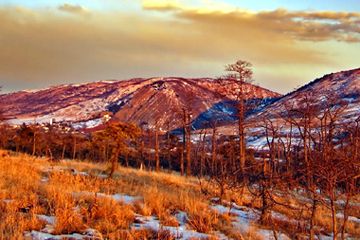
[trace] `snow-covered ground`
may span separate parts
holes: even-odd
[[[222,214],[229,214],[234,216],[232,223],[235,228],[240,230],[242,233],[246,233],[250,231],[251,227],[255,224],[259,217],[260,213],[256,210],[251,208],[240,206],[234,203],[226,203],[227,206],[222,205],[218,204],[213,205],[212,208]],[[273,231],[266,229],[261,229],[259,226],[256,233],[264,239],[275,239]],[[278,239],[285,240],[291,239],[285,234],[277,232]],[[279,213],[273,212],[272,215],[273,217],[287,219],[286,216]],[[218,199],[213,199],[216,201]]]

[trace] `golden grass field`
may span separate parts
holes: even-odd
[[[186,178],[173,173],[158,172],[158,173],[119,167],[112,179],[106,178],[107,165],[84,162],[65,160],[57,162],[50,162],[46,159],[33,157],[27,155],[10,153],[2,151],[0,159],[0,239],[47,239],[46,236],[58,236],[54,239],[136,239],[260,239],[272,238],[271,234],[274,227],[257,225],[255,221],[249,221],[248,226],[243,228],[239,225],[234,225],[234,219],[239,216],[230,211],[226,212],[217,211],[211,199],[217,196],[217,191],[210,183],[201,185],[206,194],[200,188],[199,179],[190,177]],[[298,218],[298,213],[278,206],[276,212],[287,217],[284,219],[275,219],[273,223],[278,233],[283,232],[282,239],[290,239],[295,235],[290,235],[295,227],[293,222],[285,220]],[[256,209],[260,203],[245,192],[241,199],[238,194],[229,192],[226,197],[247,209]],[[317,221],[319,232],[331,230],[331,221],[327,208],[321,208],[318,213]],[[360,236],[360,223],[356,222],[349,222],[347,231],[355,236]],[[295,205],[301,205],[299,200],[286,197],[287,201]],[[353,208],[352,215],[356,217],[360,217],[360,208]],[[181,215],[185,216],[183,221],[178,219]],[[152,228],[151,221],[158,227]],[[174,233],[177,228],[178,234]]]

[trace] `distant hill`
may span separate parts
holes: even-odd
[[[267,139],[265,138],[264,119],[271,121],[278,129],[278,136],[282,137],[282,141],[287,141],[286,137],[290,130],[288,122],[285,120],[289,113],[295,110],[295,112],[304,107],[308,101],[309,106],[317,106],[312,121],[313,128],[319,125],[319,120],[324,114],[324,110],[332,109],[332,115],[337,111],[335,120],[337,125],[350,123],[360,119],[360,68],[352,70],[329,74],[317,79],[282,97],[265,107],[257,113],[248,116],[247,121],[250,127],[248,130],[248,145],[253,148],[262,149],[267,147]],[[302,142],[299,131],[296,126],[292,131],[294,138],[291,144],[296,144]],[[220,130],[223,134],[228,134],[235,131],[236,125],[222,127]],[[296,115],[291,117],[298,118]],[[297,119],[298,122],[302,119]]]
[[[320,106],[325,106],[332,103],[331,102],[344,104],[346,108],[341,117],[344,120],[353,120],[360,117],[360,68],[351,70],[328,74],[309,83],[290,93],[280,98],[272,104],[264,108],[262,112],[257,115],[251,117],[256,117],[268,115],[273,115],[273,118],[285,111],[285,106],[295,108],[301,105],[305,97],[309,98],[311,100],[311,104],[316,104]]]
[[[166,78],[136,79],[116,81],[103,81],[81,84],[60,85],[41,90],[29,90],[0,95],[0,107],[6,110],[6,117],[11,124],[32,123],[45,123],[53,120],[59,122],[63,121],[70,122],[78,128],[93,128],[102,124],[104,115],[108,116],[113,121],[123,121],[138,124],[147,123],[150,127],[159,126],[167,130],[174,129],[180,126],[182,122],[182,112],[185,107],[192,113],[193,126],[201,127],[206,122],[216,120],[225,122],[234,120],[236,116],[233,104],[236,99],[235,93],[237,85],[227,80],[217,80],[205,78],[193,79],[170,77]],[[277,98],[282,95],[252,84],[246,84],[245,90],[247,94],[246,98],[255,101],[257,105],[266,106],[267,100]]]

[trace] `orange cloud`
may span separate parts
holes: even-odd
[[[238,58],[246,59],[254,63],[257,80],[262,85],[284,92],[292,86],[297,86],[301,80],[307,81],[321,73],[331,71],[339,65],[334,54],[331,49],[314,44],[304,44],[303,39],[315,41],[340,38],[344,41],[346,35],[326,27],[317,26],[313,21],[311,26],[301,26],[288,12],[254,13],[235,11],[230,12],[218,11],[202,11],[179,8],[175,11],[167,8],[174,16],[157,14],[113,12],[100,12],[92,11],[90,19],[81,14],[69,15],[46,9],[34,11],[28,9],[2,8],[0,12],[0,85],[7,89],[16,89],[40,87],[67,82],[79,82],[118,78],[162,76],[182,76],[205,77],[222,75],[224,65]],[[351,40],[355,42],[347,52],[356,52],[357,36],[349,32],[347,41]],[[355,21],[355,17],[342,16],[345,24]],[[341,62],[342,66],[356,63],[356,58]],[[68,5],[68,10],[78,12],[82,9],[72,9]],[[319,29],[310,34],[310,28]],[[295,76],[296,68],[301,69]],[[277,78],[277,72],[281,72]],[[287,80],[287,84],[282,83]]]
[[[320,41],[332,40],[352,42],[360,42],[360,13],[354,12],[343,12],[321,11],[317,12],[301,11],[289,11],[285,9],[278,9],[273,11],[251,12],[239,10],[227,11],[202,11],[202,9],[192,9],[178,4],[174,4],[169,7],[169,3],[157,4],[155,5],[144,5],[144,9],[163,11],[175,11],[174,15],[183,18],[191,20],[195,22],[207,22],[212,19],[223,23],[243,25],[244,22],[249,26],[261,29],[266,29],[279,35],[283,34],[287,37],[297,40]]]
[[[174,1],[164,1],[144,0],[142,3],[142,7],[147,10],[166,11],[171,11],[180,9],[181,7],[178,2]]]

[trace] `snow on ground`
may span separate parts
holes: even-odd
[[[252,225],[258,220],[259,213],[257,210],[246,207],[236,205],[235,203],[229,203],[225,204],[232,207],[230,208],[223,205],[217,204],[212,206],[212,208],[222,214],[226,214],[226,213],[230,214],[235,217],[232,222],[234,227],[239,230],[243,233],[249,232]],[[262,239],[274,239],[273,231],[265,229],[258,229],[256,233],[264,238]],[[288,236],[282,233],[278,232],[277,235],[278,239],[282,240],[286,240],[290,239]],[[285,215],[278,213],[273,212],[272,215],[278,218],[287,218]]]
[[[44,168],[41,170],[45,173],[58,172],[71,172],[72,174],[72,175],[89,176],[90,176],[89,173],[83,171],[79,171],[73,168],[64,167],[60,166],[52,166],[50,167]],[[49,179],[47,177],[43,177],[41,180],[41,182],[47,182]]]
[[[221,214],[230,214],[236,217],[235,218],[233,222],[234,226],[243,232],[247,232],[250,228],[251,226],[251,222],[255,221],[256,220],[256,216],[254,212],[249,208],[242,207],[236,208],[234,206],[230,208],[222,205],[217,204],[219,205],[213,205],[212,208],[217,211]]]
[[[37,215],[38,219],[43,221],[50,225],[54,225],[55,224],[56,218],[53,216],[41,215]]]
[[[360,225],[360,218],[359,218],[352,216],[348,216],[348,221],[351,222],[359,223]],[[342,219],[344,218],[344,214],[342,213],[337,213],[336,216],[337,218]]]
[[[56,240],[71,239],[76,240],[91,239],[90,236],[85,236],[77,233],[64,235],[53,235],[53,234],[36,231],[32,231],[24,234],[26,238],[30,238],[33,240]]]
[[[47,233],[51,234],[54,230],[54,226],[56,222],[56,217],[54,216],[41,215],[37,215],[37,218],[42,221],[46,223],[45,227],[40,231],[43,233]]]
[[[90,228],[81,233],[77,233],[67,234],[57,235],[41,231],[37,231],[25,232],[24,236],[25,238],[29,238],[33,240],[61,240],[65,239],[78,240],[97,240],[102,239],[101,234],[97,233],[99,232]]]
[[[132,204],[138,201],[143,199],[141,197],[137,197],[121,194],[116,194],[110,195],[102,193],[98,193],[83,191],[81,192],[74,192],[72,193],[74,197],[90,196],[94,196],[102,198],[107,198],[115,200],[117,202],[122,202],[126,204]]]
[[[174,215],[180,225],[177,227],[163,226],[160,222],[157,216],[148,216],[136,215],[136,223],[133,223],[131,227],[136,230],[143,229],[151,229],[155,231],[163,230],[167,230],[178,239],[190,240],[191,239],[207,239],[211,235],[202,233],[192,230],[187,227],[188,216],[187,212],[179,211]],[[33,240],[46,240],[69,239],[79,240],[86,239],[97,239],[97,231],[93,229],[88,229],[82,233],[76,233],[64,235],[54,235],[53,232],[56,221],[56,217],[44,215],[37,215],[38,219],[44,221],[47,225],[40,231],[25,232],[24,236]],[[83,191],[79,192],[74,192],[71,194],[75,197],[94,196],[104,198],[112,199],[117,202],[122,202],[125,204],[133,204],[138,201],[142,201],[144,198],[137,196],[131,196],[124,194],[108,194]],[[61,171],[70,171],[75,175],[89,175],[85,172],[80,172],[74,169],[70,169],[65,167],[52,167],[43,169],[44,172]],[[227,239],[227,237],[219,233],[218,235],[219,239]],[[49,178],[43,178],[40,182],[46,183]]]
[[[252,226],[256,225],[257,229],[256,233],[264,239],[274,239],[274,234],[272,230],[262,228],[255,223],[259,220],[260,213],[259,211],[251,208],[237,205],[237,204],[224,201],[219,205],[219,198],[213,198],[211,208],[222,214],[229,214],[233,217],[232,222],[233,227],[240,230],[243,233],[250,231]],[[176,239],[199,239],[211,237],[210,235],[197,232],[188,228],[187,226],[188,218],[188,213],[179,210],[174,216],[180,225],[177,227],[167,226],[163,226],[160,222],[157,216],[148,216],[136,215],[136,223],[132,223],[132,228],[137,229],[147,228],[156,231],[163,230],[167,230],[176,237]],[[56,219],[54,216],[41,215],[37,215],[38,218],[46,223],[46,227],[40,231],[34,231],[28,232],[24,235],[35,240],[62,239],[66,238],[77,239],[96,239],[92,237],[95,230],[91,228],[88,232],[80,233],[76,233],[69,235],[52,235]],[[116,193],[117,194],[109,194],[83,191],[81,192],[72,192],[73,197],[93,196],[112,199],[117,202],[121,202],[125,204],[134,204],[135,202],[142,201],[142,197]],[[90,176],[87,172],[83,172],[67,167],[56,166],[42,169],[43,172],[64,171],[70,171],[74,175]],[[296,222],[296,219],[291,219],[285,215],[278,212],[272,211],[271,214],[273,218],[284,220],[290,222]],[[310,200],[304,197],[300,191],[295,194],[298,199],[301,199],[306,202]],[[289,239],[289,237],[283,233],[276,232],[278,239]],[[349,216],[349,221],[351,222],[360,223],[360,219],[353,216]],[[220,233],[216,232],[217,237],[220,239],[227,239],[227,237]],[[49,180],[46,176],[41,179],[41,183],[45,183]],[[337,218],[341,219],[344,216],[338,212]],[[318,239],[327,239],[327,236],[322,235]],[[343,200],[338,200],[338,204],[344,204]],[[3,200],[3,202],[10,202],[13,200]]]
[[[72,126],[76,129],[89,128],[93,128],[98,126],[102,124],[103,122],[103,118],[96,118],[98,119],[93,119],[81,122],[73,123]]]
[[[178,239],[188,240],[193,239],[207,239],[211,235],[202,233],[189,229],[186,224],[188,220],[188,216],[186,212],[178,211],[175,216],[179,223],[179,227],[163,226],[160,222],[157,216],[144,216],[137,214],[135,223],[132,224],[131,228],[136,230],[145,229],[151,229],[155,231],[166,230],[168,231]],[[82,233],[77,233],[61,235],[56,235],[52,234],[56,221],[56,217],[52,216],[42,215],[37,215],[38,218],[46,223],[46,227],[40,231],[35,231],[27,232],[23,235],[33,240],[46,240],[69,239],[79,240],[86,239],[100,239],[95,237],[100,235],[96,230],[92,229],[88,229]],[[143,198],[119,194],[109,195],[98,193],[97,196],[104,197],[112,198],[116,201],[121,201],[127,204],[131,204],[138,200]],[[84,196],[96,194],[91,192],[79,192],[73,194],[76,196]],[[223,235],[219,235],[219,239],[228,239]]]
[[[157,231],[161,230],[165,230],[169,231],[172,235],[174,235],[176,239],[190,240],[191,239],[206,239],[210,237],[210,235],[194,231],[187,228],[185,222],[180,222],[179,221],[180,225],[179,227],[175,227],[165,226],[161,225],[157,217],[153,216],[145,217],[146,216],[137,215],[136,217],[136,221],[141,223],[135,223],[131,226],[137,230],[145,228],[150,229]]]

